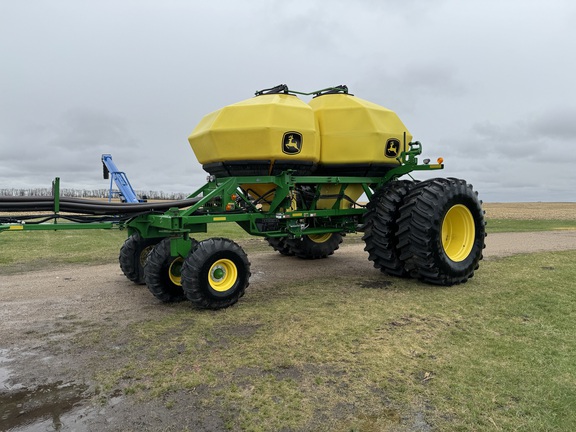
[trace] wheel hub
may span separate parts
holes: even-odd
[[[448,258],[455,262],[460,262],[466,259],[469,255],[474,245],[475,233],[475,227],[473,215],[467,207],[461,204],[457,204],[450,208],[444,217],[441,232],[443,248]]]
[[[209,284],[215,291],[222,292],[226,291],[233,287],[238,277],[238,271],[235,264],[230,260],[226,259],[222,259],[215,262],[211,267],[209,273]]]
[[[181,271],[183,262],[183,258],[178,258],[171,262],[168,272],[170,281],[175,284],[175,285],[180,286],[182,285],[181,280]]]
[[[218,267],[214,269],[213,276],[213,280],[217,281],[221,281],[225,276],[226,275],[226,271],[220,266],[218,266]]]

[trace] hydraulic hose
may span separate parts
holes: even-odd
[[[198,202],[201,198],[197,197],[188,199],[153,203],[130,203],[120,204],[95,201],[77,198],[61,197],[59,201],[59,210],[63,212],[69,212],[82,214],[103,215],[122,215],[155,211],[165,211],[172,207],[181,208],[188,207]],[[26,196],[28,197],[0,197],[0,212],[20,212],[43,211],[54,211],[54,197]]]

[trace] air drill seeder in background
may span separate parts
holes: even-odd
[[[36,230],[126,228],[129,236],[120,251],[120,267],[127,278],[137,283],[145,283],[153,294],[165,303],[187,299],[200,308],[221,309],[236,303],[249,284],[250,264],[244,250],[232,240],[218,237],[197,242],[193,234],[206,232],[208,224],[235,222],[249,234],[263,237],[279,254],[306,259],[324,258],[334,253],[346,233],[362,232],[369,258],[384,274],[401,277],[413,277],[432,284],[451,285],[466,282],[478,267],[485,239],[484,213],[476,192],[463,179],[437,178],[416,182],[409,173],[443,169],[443,161],[418,163],[422,148],[394,112],[350,94],[346,86],[333,87],[310,93],[295,92],[282,85],[258,92],[255,97],[227,106],[204,117],[189,136],[189,142],[198,160],[209,174],[207,183],[184,200],[162,203],[115,204],[60,197],[58,178],[53,184],[53,197],[1,197],[0,212],[11,212],[11,216],[0,217],[0,232]],[[16,212],[44,212],[37,215],[12,216]],[[366,207],[357,201],[364,193],[368,200]],[[308,104],[297,95],[313,95]],[[295,265],[293,259],[288,259],[285,265]]]

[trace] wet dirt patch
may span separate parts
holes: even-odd
[[[0,392],[0,430],[23,430],[24,426],[32,430],[60,430],[63,425],[62,417],[71,410],[78,408],[81,402],[91,398],[92,394],[88,390],[89,386],[85,384],[72,382],[66,383],[60,381],[31,388],[19,388],[15,390]],[[46,423],[51,429],[41,428],[39,424]]]
[[[7,355],[8,351],[4,349],[0,349],[0,391],[8,386],[8,381],[11,375],[11,369],[7,365],[11,361]]]

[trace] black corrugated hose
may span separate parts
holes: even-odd
[[[54,212],[54,197],[28,196],[22,197],[4,196],[0,199],[0,213],[12,213],[25,212],[25,215],[12,215],[0,216],[0,224],[22,223],[33,224],[45,223],[55,219],[61,219],[76,223],[122,222],[143,214],[162,213],[171,208],[186,208],[198,202],[201,198],[199,197],[181,200],[151,203],[127,203],[121,204],[67,197],[61,197],[59,201],[59,211],[66,213],[76,213],[72,215],[63,214],[47,213],[35,215],[31,212]]]

